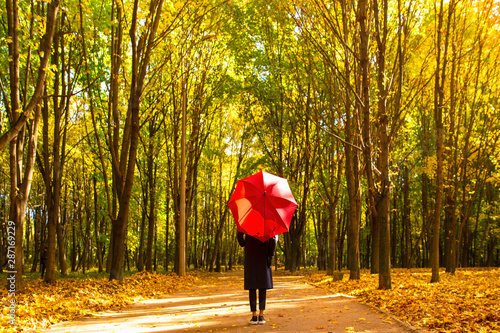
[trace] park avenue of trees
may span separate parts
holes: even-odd
[[[379,274],[379,289],[391,289],[391,267],[429,267],[433,282],[439,281],[439,266],[454,274],[456,267],[500,266],[500,90],[500,4],[493,0],[386,1],[374,0],[248,0],[126,1],[58,0],[46,1],[7,0],[1,14],[0,63],[0,258],[6,258],[15,249],[16,288],[22,288],[22,273],[38,270],[42,247],[48,246],[46,283],[55,281],[57,273],[95,268],[109,273],[109,278],[121,280],[126,270],[174,271],[182,276],[189,269],[221,270],[241,263],[234,222],[226,204],[238,180],[262,169],[287,179],[298,203],[290,231],[280,236],[277,259],[290,271],[310,264],[328,272],[348,268],[351,279],[359,279],[361,267]]]

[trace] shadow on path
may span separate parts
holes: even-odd
[[[115,332],[119,333],[138,332],[299,332],[408,332],[412,330],[384,314],[349,297],[329,294],[324,290],[302,283],[299,276],[280,276],[274,277],[275,288],[268,291],[267,309],[265,315],[267,323],[263,325],[247,325],[251,316],[248,303],[248,292],[243,289],[243,271],[238,272],[223,273],[210,284],[202,285],[161,298],[148,300],[137,303],[118,311],[108,311],[99,313],[73,321],[60,323],[40,332],[60,333],[65,332]]]

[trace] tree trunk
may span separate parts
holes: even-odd
[[[375,184],[370,182],[371,172],[371,168],[368,163],[372,160],[366,154],[368,153],[365,149],[365,156],[367,167],[370,173],[368,176],[369,184],[369,188],[368,192],[376,193],[375,201],[376,203],[376,213],[378,221],[380,234],[379,263],[379,289],[391,289],[391,255],[390,251],[391,247],[390,232],[390,190],[391,186],[390,175],[390,149],[389,118],[387,107],[388,90],[386,86],[386,50],[387,34],[388,6],[386,1],[383,2],[382,15],[380,15],[379,10],[378,0],[374,0],[374,13],[377,45],[378,49],[377,58],[378,115],[377,113],[379,155],[377,162],[379,172],[378,179],[378,191],[375,192]],[[382,22],[379,21],[382,16]],[[365,124],[366,127],[371,124]]]
[[[361,97],[363,105],[360,103],[360,111],[362,115],[362,125],[363,153],[367,186],[367,202],[369,213],[371,229],[372,245],[372,258],[371,273],[379,273],[380,269],[380,251],[382,226],[380,224],[380,219],[377,208],[380,200],[375,183],[373,173],[373,167],[372,122],[370,100],[369,49],[370,37],[368,15],[368,11],[369,5],[368,0],[362,0],[358,2],[358,14],[357,18],[360,28],[359,35],[360,43],[359,41],[360,72],[361,82],[360,86],[361,92]],[[379,100],[379,115],[381,111],[381,107],[385,106],[384,86],[383,79],[379,76],[384,75],[382,66],[385,66],[384,59],[380,60],[380,54],[384,52],[379,50],[377,58],[378,66],[378,88],[383,90],[377,96]],[[377,2],[374,1],[376,11],[375,18],[378,14]],[[376,39],[380,48],[380,37]],[[380,122],[379,126],[384,126]],[[375,22],[378,23],[378,17]]]
[[[54,94],[52,100],[52,106],[49,106],[49,101],[45,99],[42,113],[44,122],[43,131],[43,166],[41,169],[45,184],[46,192],[48,215],[48,229],[49,239],[54,243],[48,243],[48,256],[55,256],[56,236],[59,253],[59,262],[62,275],[68,275],[63,239],[60,224],[60,206],[62,191],[62,179],[64,171],[65,155],[65,144],[66,142],[68,111],[63,119],[64,111],[69,103],[70,94],[68,93],[65,78],[68,69],[66,67],[65,58],[60,56],[60,52],[65,52],[64,37],[56,31],[53,42],[55,46],[52,58],[52,64],[56,66],[59,70],[55,77],[53,87]],[[47,273],[45,277],[45,282],[50,283],[55,283],[55,259],[47,260]],[[49,108],[53,109],[54,116],[52,144],[49,141]],[[66,124],[62,123],[64,118]],[[63,131],[60,130],[63,125]],[[48,148],[52,145],[52,149]]]
[[[443,139],[442,109],[442,106],[436,104],[435,115],[437,136],[436,141],[436,148],[437,170],[436,174],[437,178],[436,181],[436,202],[434,210],[434,215],[432,229],[432,234],[431,253],[430,253],[432,273],[431,282],[439,282],[439,251],[440,227],[442,203],[443,189]]]
[[[23,259],[25,262],[28,261],[29,261],[30,249],[30,234],[31,222],[31,218],[29,214],[27,217],[26,223],[25,234],[24,238],[26,243],[26,247],[25,256]]]
[[[412,268],[412,263],[410,259],[410,255],[412,251],[411,246],[411,234],[410,211],[410,202],[409,198],[410,192],[410,181],[408,173],[408,166],[406,165],[404,166],[403,187],[403,211],[402,222],[404,233],[403,232],[404,246],[402,247],[403,257],[403,264],[402,262],[404,268]]]
[[[89,190],[89,186],[87,186],[87,180],[84,180],[84,196],[85,214],[85,218],[86,222],[84,240],[83,245],[84,247],[81,262],[83,275],[84,273],[85,275],[88,264],[90,260],[91,244],[92,237],[91,236],[91,222],[92,222],[90,205],[89,202],[90,191]]]
[[[151,161],[148,161],[148,165],[149,191],[149,203],[148,226],[148,234],[146,252],[146,270],[151,271],[153,270],[153,248],[154,238],[156,223],[156,211],[155,202],[156,200],[155,195],[156,195],[155,190],[156,179],[154,175],[153,169],[154,165],[151,156]]]
[[[31,271],[33,273],[37,271],[37,268],[40,256],[43,249],[41,243],[40,238],[41,240],[41,233],[40,231],[42,222],[41,213],[41,207],[39,206],[34,208],[34,250],[35,254],[33,257],[33,259]]]
[[[380,250],[379,283],[379,289],[392,289],[391,280],[391,260],[390,251],[391,246],[390,233],[390,191],[389,168],[389,157],[388,146],[381,154],[382,163],[386,165],[382,167],[383,173],[383,179],[381,196],[380,196],[377,207],[380,229]]]
[[[64,240],[65,238],[63,232],[63,226],[59,220],[56,226],[57,241],[58,251],[59,266],[60,270],[62,276],[68,276],[68,268],[66,258],[66,254]]]
[[[427,173],[425,171],[421,173],[421,180],[422,184],[421,189],[422,215],[421,213],[422,225],[419,236],[417,239],[410,257],[409,261],[411,265],[417,260],[418,256],[417,252],[420,248],[420,245],[429,232],[429,226],[431,225],[432,215],[429,210],[429,206],[428,202],[430,183]],[[420,136],[420,144],[423,154],[422,158],[425,164],[430,154],[429,151],[429,124],[426,112],[421,112],[421,120],[420,127],[422,128]],[[420,267],[427,267],[427,259],[426,254],[430,252],[428,248],[428,242],[422,245],[423,251],[423,257],[420,264],[415,266]]]
[[[389,140],[386,132],[388,124],[388,120],[387,115],[383,114],[381,124],[379,129],[380,151],[380,171],[382,172],[381,179],[381,189],[377,204],[377,211],[380,229],[380,246],[379,285],[379,289],[391,289],[391,262],[390,249],[391,247],[390,232],[390,163]]]
[[[146,225],[147,214],[146,211],[146,207],[142,207],[141,221],[140,225],[139,244],[137,251],[137,258],[136,267],[139,272],[144,270],[144,236]],[[143,202],[147,202],[147,195],[143,195]]]
[[[330,209],[329,228],[328,240],[329,238],[327,271],[334,272],[337,265],[337,250],[336,245],[337,241],[336,237],[337,227],[338,222],[337,219],[336,208],[332,203],[329,206]]]
[[[164,266],[166,271],[168,272],[169,258],[170,254],[169,247],[169,238],[170,218],[169,220],[170,212],[170,198],[168,192],[169,191],[165,191],[167,192],[165,202],[165,213],[166,217],[165,228],[165,261]]]
[[[349,145],[346,145],[346,175],[347,189],[349,197],[349,213],[347,233],[348,251],[348,267],[350,271],[350,279],[360,279],[360,255],[359,240],[361,217],[361,198],[359,170],[359,155],[358,151],[353,152],[353,148]],[[359,49],[360,66],[359,66],[361,81],[358,86],[361,90],[360,95],[364,105],[363,108],[358,100],[355,107],[365,116],[369,114],[370,106],[369,102],[368,59],[368,48],[369,40],[367,23],[368,3],[366,0],[358,1],[357,19],[360,27],[359,38],[360,36]],[[356,127],[356,116],[351,116],[351,110],[346,108],[346,125],[345,129],[347,142],[354,143],[356,136],[353,134]],[[364,150],[372,150],[367,141],[368,138],[364,137]]]
[[[96,255],[98,266],[98,271],[99,273],[103,271],[103,259],[102,255],[103,251],[103,245],[101,241],[101,227],[103,223],[99,222],[99,210],[98,200],[97,183],[97,179],[94,174],[93,181],[94,203],[94,231],[96,246]]]
[[[447,63],[447,54],[449,34],[446,34],[446,38],[443,45],[442,41],[444,14],[444,2],[441,0],[438,17],[436,61],[434,103],[434,117],[436,129],[436,159],[437,163],[436,178],[436,201],[434,211],[434,216],[432,229],[431,262],[432,272],[431,283],[435,282],[439,282],[439,269],[440,265],[439,258],[440,231],[442,206],[444,186],[444,129],[443,125],[444,91]],[[454,0],[452,0],[449,6],[448,26],[447,31],[450,32],[451,16],[451,12],[454,6]],[[441,48],[444,48],[442,55]]]
[[[44,281],[48,283],[55,283],[55,278],[56,264],[55,260],[56,250],[56,242],[58,211],[55,204],[54,193],[55,184],[52,182],[57,182],[51,174],[58,172],[59,160],[59,145],[56,145],[57,138],[54,138],[54,154],[49,153],[49,106],[46,100],[44,100],[43,111],[43,156],[44,160],[42,172],[45,184],[46,192],[46,204],[48,213],[47,232],[48,236],[47,241],[47,250],[46,273]],[[50,158],[52,154],[54,156],[52,164]],[[58,125],[54,123],[54,131]],[[53,122],[57,123],[56,118]],[[56,36],[55,43],[57,40]]]
[[[72,240],[71,259],[71,272],[76,272],[77,264],[77,248],[76,229],[74,222],[75,223],[73,220],[72,227]]]
[[[323,216],[320,209],[316,208],[313,217],[314,236],[316,241],[317,253],[318,251],[317,258],[317,266],[318,270],[326,270],[326,261],[328,239],[327,228],[327,223],[328,219]]]
[[[456,268],[456,261],[457,257],[456,252],[457,248],[456,241],[457,226],[456,205],[456,201],[458,193],[458,187],[459,183],[457,175],[459,171],[458,168],[458,150],[455,146],[456,124],[455,116],[456,110],[456,76],[457,66],[456,43],[452,42],[452,62],[450,78],[450,100],[449,105],[450,109],[448,125],[449,125],[445,151],[449,152],[447,157],[448,163],[448,170],[447,185],[444,190],[445,199],[446,203],[445,208],[444,231],[444,253],[446,272],[454,275]]]
[[[10,142],[10,165],[11,187],[11,196],[9,220],[15,222],[15,255],[14,262],[8,262],[8,267],[10,272],[15,272],[16,284],[16,291],[23,290],[22,276],[24,269],[24,264],[23,260],[24,256],[23,237],[25,214],[33,175],[38,135],[38,129],[40,118],[40,105],[36,108],[33,121],[29,124],[29,136],[27,158],[23,178],[20,178],[23,173],[23,157],[24,131],[19,133],[18,137]],[[8,250],[13,250],[10,246]],[[7,277],[11,276],[8,273]]]
[[[147,177],[149,205],[149,211],[147,215],[148,221],[148,234],[146,250],[146,270],[153,271],[153,248],[156,225],[156,166],[154,162],[155,150],[154,151],[155,143],[155,137],[156,131],[155,124],[157,119],[154,116],[149,123],[149,138],[147,146]]]
[[[184,75],[182,86],[182,115],[181,138],[181,147],[180,180],[180,197],[179,210],[180,214],[179,219],[179,240],[177,244],[179,256],[178,257],[178,269],[177,274],[180,276],[186,276],[186,226],[187,221],[186,216],[186,146],[187,100],[187,71]]]
[[[46,69],[49,59],[59,3],[59,0],[54,0],[48,6],[45,26],[46,30],[41,42],[39,52],[42,56],[38,70],[38,75],[33,94],[30,100],[25,102],[21,113],[20,93],[19,52],[19,10],[17,1],[6,1],[8,36],[11,41],[8,45],[9,55],[10,105],[6,105],[11,125],[10,129],[0,137],[0,150],[10,144],[10,176],[11,180],[9,221],[14,222],[15,232],[15,257],[12,262],[8,262],[10,272],[15,275],[16,291],[21,291],[23,287],[22,275],[23,271],[23,236],[26,207],[29,196],[35,160],[41,107],[40,102],[45,87]],[[29,129],[28,148],[26,159],[26,166],[23,172],[25,133],[25,129]],[[26,68],[30,68],[30,63],[31,50],[29,50]],[[25,91],[31,90],[29,87],[24,87]],[[27,78],[30,73],[26,73]]]
[[[148,26],[149,30],[147,36],[148,40],[139,39],[139,44],[144,43],[144,48],[138,46],[136,38],[138,18],[138,0],[135,0],[130,30],[132,58],[132,73],[129,100],[126,121],[123,132],[123,136],[119,135],[119,127],[115,128],[112,150],[112,155],[115,160],[113,164],[113,173],[118,193],[119,206],[117,217],[113,220],[112,227],[113,238],[111,248],[112,252],[110,274],[109,280],[117,279],[122,281],[124,266],[124,254],[131,195],[134,179],[140,124],[140,102],[143,91],[145,78],[148,70],[152,48],[156,43],[154,42],[160,19],[163,0],[152,0],[149,9],[149,17],[152,21]],[[116,118],[118,105],[114,104],[115,121],[115,127],[120,123]],[[122,137],[122,145],[118,146],[119,137]],[[118,98],[113,94],[111,98]],[[121,151],[118,157],[119,147]],[[116,45],[121,49],[121,45]]]
[[[371,256],[370,261],[371,259],[370,272],[372,274],[378,274],[380,267],[380,226],[378,221],[374,218],[372,213],[368,213],[366,219],[370,221],[370,225],[371,247],[370,245],[371,252]],[[367,198],[368,204],[369,206],[369,198]],[[370,208],[368,211],[371,212]]]

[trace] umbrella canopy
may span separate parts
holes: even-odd
[[[232,212],[238,230],[259,239],[263,242],[270,238],[289,230],[290,224],[297,204],[286,179],[277,176],[263,171],[262,171],[238,181],[234,192],[229,201],[228,205]]]

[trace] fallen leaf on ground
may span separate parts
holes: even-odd
[[[378,274],[370,274],[369,270],[363,271],[359,280],[333,281],[332,277],[326,278],[325,272],[315,272],[307,275],[305,279],[311,284],[328,289],[335,293],[358,297],[362,301],[390,313],[402,321],[409,323],[413,326],[441,332],[500,332],[500,268],[467,268],[458,270],[453,275],[440,271],[440,283],[430,283],[431,277],[431,269],[395,269],[391,270],[392,290],[378,290]]]

